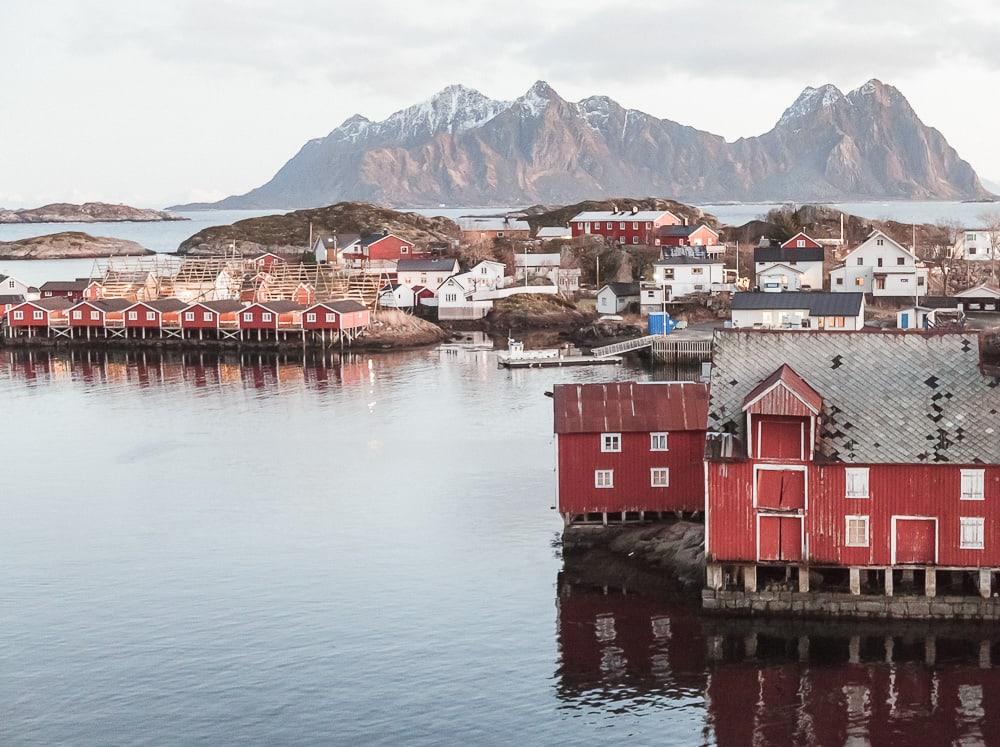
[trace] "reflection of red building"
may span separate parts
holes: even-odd
[[[621,383],[556,385],[553,390],[559,512],[567,523],[591,520],[607,521],[610,512],[613,520],[641,519],[649,512],[692,512],[704,509],[704,481],[703,460],[708,397],[706,385],[693,382],[651,383],[619,382]]]

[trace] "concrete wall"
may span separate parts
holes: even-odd
[[[853,595],[845,593],[766,591],[752,593],[724,590],[703,590],[702,595],[703,609],[708,612],[731,615],[762,616],[835,617],[917,619],[952,619],[1000,621],[1000,598],[985,599],[967,596],[944,596],[936,597],[914,596]]]

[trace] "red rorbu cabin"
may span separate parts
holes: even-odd
[[[304,306],[293,301],[278,300],[273,301],[253,303],[243,308],[238,314],[240,331],[276,331],[280,329],[299,330],[301,326],[301,317]]]
[[[696,225],[666,225],[657,229],[655,244],[659,246],[709,246],[718,245],[719,233],[704,224]]]
[[[105,330],[110,327],[121,328],[124,324],[124,311],[134,303],[124,298],[108,299],[86,300],[78,302],[69,309],[69,323],[72,330],[85,329],[88,338],[91,334],[91,330],[98,329]]]
[[[649,383],[617,382],[601,384],[560,384],[553,388],[558,506],[566,524],[594,521],[623,521],[648,519],[651,514],[703,511],[704,507],[704,481],[703,460],[708,400],[707,386],[693,382]]]
[[[86,298],[94,299],[98,297],[96,290],[99,286],[98,282],[86,278],[70,281],[48,281],[39,286],[39,294],[42,299],[51,298],[65,298],[75,303]]]
[[[165,327],[175,329],[180,327],[181,312],[188,307],[187,303],[175,298],[168,298],[155,300],[139,302],[132,305],[125,310],[124,323],[126,329],[145,336],[147,330],[160,330]]]
[[[244,308],[244,304],[237,300],[218,300],[214,301],[202,301],[191,304],[181,312],[181,326],[187,336],[191,336],[196,333],[199,338],[204,336],[205,331],[215,331],[217,334],[220,329],[235,330],[239,329],[238,314]]]
[[[370,325],[370,312],[366,306],[357,301],[351,300],[340,300],[318,303],[304,310],[302,317],[302,328],[308,331],[329,331],[352,332]]]
[[[16,335],[21,333],[31,336],[37,335],[43,328],[47,332],[52,326],[66,327],[68,323],[68,312],[72,304],[67,298],[49,298],[25,302],[11,307],[7,315],[6,321],[12,333]]]
[[[809,591],[809,567],[832,579],[841,570],[852,593],[859,594],[863,584],[891,596],[895,579],[921,583],[926,594],[933,596],[941,573],[978,571],[978,592],[989,597],[995,572],[1000,568],[1000,379],[981,370],[978,335],[965,333],[933,334],[870,332],[720,332],[715,337],[709,417],[706,551],[711,589],[721,590],[728,569],[743,569],[744,591],[755,593],[759,569],[797,572],[800,591]]]
[[[350,266],[357,268],[367,266],[373,268],[380,268],[388,270],[395,270],[399,259],[419,258],[427,255],[426,250],[416,247],[413,243],[390,233],[386,232],[362,237],[356,245],[352,246],[350,252],[345,251],[343,257]]]

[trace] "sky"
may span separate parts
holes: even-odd
[[[766,3],[720,0],[550,0],[439,0],[323,2],[316,0],[2,0],[0,26],[0,207],[25,207],[56,201],[102,200],[151,207],[221,198],[262,184],[309,139],[325,135],[355,112],[377,119],[426,98],[451,83],[463,83],[497,99],[514,99],[541,78],[570,101],[603,93],[630,107],[735,139],[767,132],[804,87],[833,83],[846,92],[873,77],[898,86],[926,124],[937,127],[983,178],[1000,180],[1000,138],[995,131],[1000,105],[993,95],[1000,80],[1000,16],[991,0],[770,0]]]

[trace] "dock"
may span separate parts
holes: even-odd
[[[650,349],[655,360],[670,362],[685,361],[702,362],[711,360],[712,350],[712,334],[703,332],[682,330],[665,335],[649,335],[596,348],[592,352],[594,357],[615,356],[644,349]]]
[[[504,353],[498,353],[498,366],[511,369],[518,368],[537,368],[583,366],[604,365],[615,365],[623,363],[623,358],[619,356],[607,356],[599,357],[583,355],[573,355],[550,357],[524,358],[513,358]]]

